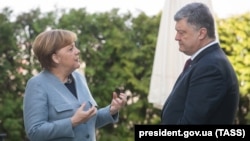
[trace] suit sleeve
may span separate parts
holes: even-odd
[[[190,78],[190,81],[188,91],[187,100],[186,100],[184,113],[182,117],[179,122],[179,124],[186,124],[191,123],[196,124],[207,123],[207,122],[210,118],[210,116],[214,114],[217,108],[222,102],[225,95],[226,86],[225,83],[225,79],[222,72],[219,68],[214,65],[205,65],[207,66],[200,67],[196,70],[194,72]]]

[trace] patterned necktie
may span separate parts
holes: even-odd
[[[183,67],[183,72],[189,67],[192,60],[190,59],[188,59],[185,64],[184,69]]]

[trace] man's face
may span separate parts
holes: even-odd
[[[188,23],[186,18],[185,18],[176,22],[175,28],[177,32],[175,38],[176,42],[177,40],[179,44],[179,51],[183,52],[184,54],[189,55],[189,56],[194,54],[200,47],[199,48],[200,43],[199,36],[199,30],[195,29],[196,28],[192,25]]]

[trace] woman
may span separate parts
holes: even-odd
[[[75,45],[77,38],[76,34],[68,30],[56,29],[55,30],[51,30],[40,33],[36,38],[33,44],[33,50],[35,55],[43,68],[41,72],[37,75],[32,77],[27,83],[23,104],[24,106],[24,122],[25,128],[28,138],[32,141],[82,141],[86,140],[91,141],[96,141],[95,133],[95,129],[106,125],[110,123],[114,123],[118,121],[118,111],[126,104],[127,98],[125,94],[121,93],[118,98],[117,93],[113,92],[113,98],[110,105],[103,108],[97,109],[97,105],[89,90],[85,77],[75,70],[80,67],[79,56],[80,52]]]

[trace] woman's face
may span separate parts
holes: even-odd
[[[57,68],[61,69],[65,69],[69,71],[72,71],[80,67],[80,57],[79,59],[80,50],[75,46],[75,42],[73,42],[73,43],[69,45],[64,47],[59,50],[52,56],[54,61],[57,65]]]

